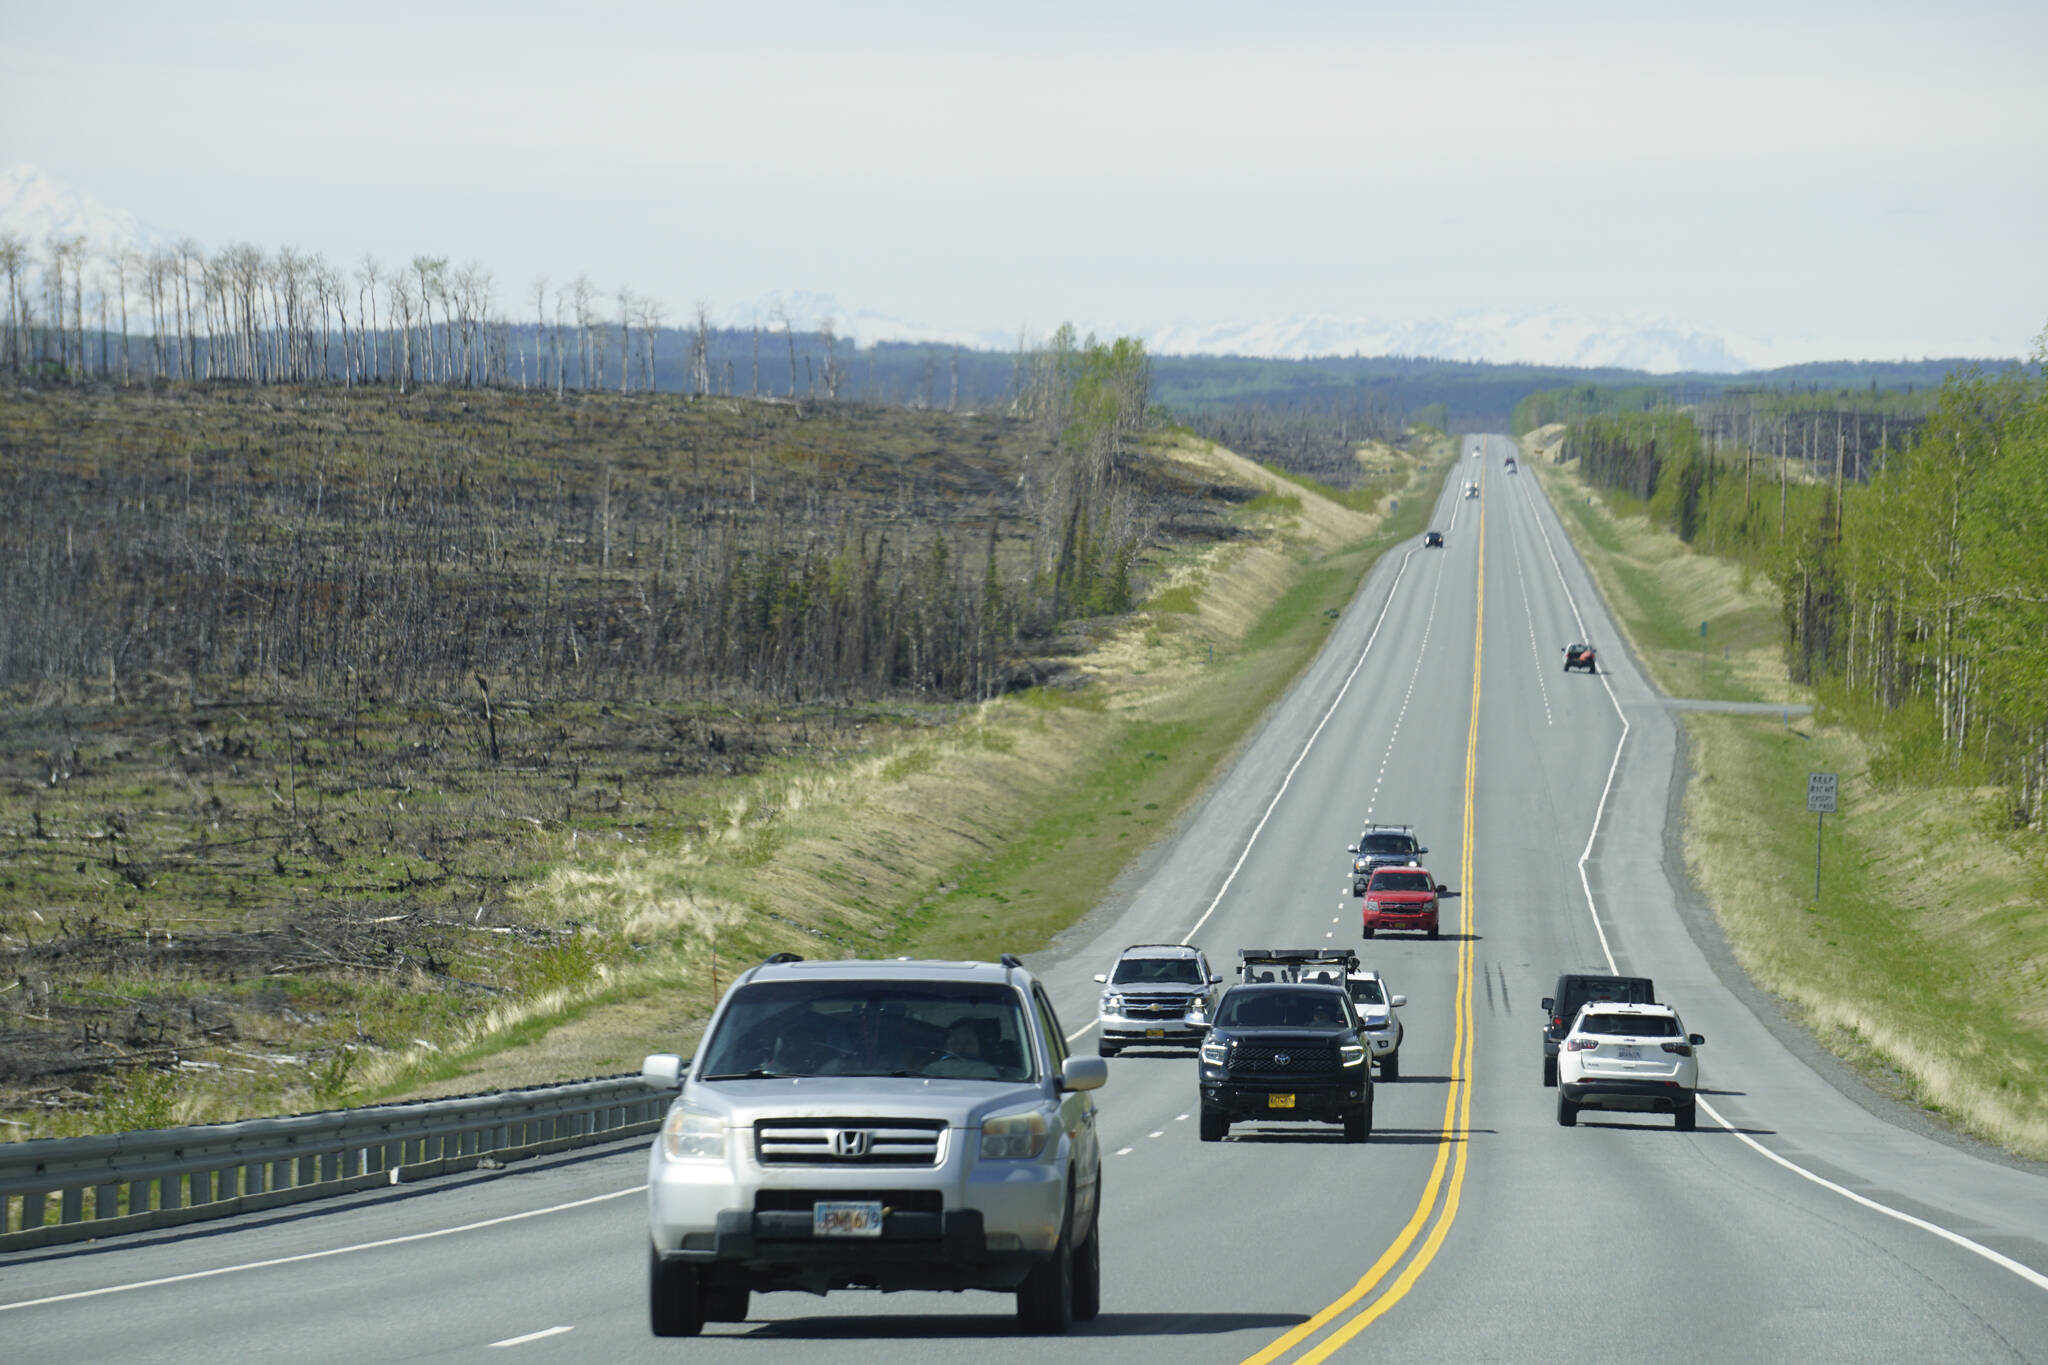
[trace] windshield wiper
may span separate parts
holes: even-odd
[[[757,1068],[749,1071],[710,1074],[703,1077],[704,1081],[716,1081],[734,1079],[757,1079],[788,1078],[800,1073],[787,1073]]]

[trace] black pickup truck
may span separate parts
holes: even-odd
[[[1344,985],[1275,980],[1233,986],[1224,994],[1200,1051],[1199,1084],[1200,1140],[1221,1141],[1234,1121],[1341,1123],[1346,1142],[1365,1142],[1372,1126],[1373,1086],[1369,1044]]]
[[[1589,1001],[1599,1000],[1647,1004],[1656,1003],[1653,980],[1646,977],[1565,973],[1557,978],[1553,996],[1543,998],[1541,1004],[1544,1014],[1542,1075],[1544,1087],[1554,1087],[1557,1083],[1557,1058],[1560,1046],[1580,1008]]]

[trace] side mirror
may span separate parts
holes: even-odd
[[[1436,892],[1440,895],[1447,894],[1449,891],[1448,885],[1440,882],[1436,886]]]
[[[675,1054],[653,1054],[645,1057],[641,1073],[643,1081],[651,1087],[658,1089],[673,1089],[679,1086],[684,1063],[682,1058]]]
[[[1408,997],[1404,994],[1395,994],[1390,997],[1390,1007],[1395,1008],[1401,1008],[1406,1006],[1408,1002]]]
[[[1098,983],[1105,983],[1106,985],[1107,978],[1106,974],[1096,974],[1093,978],[1094,981]]]
[[[1220,975],[1212,975],[1207,978],[1208,984],[1212,985],[1220,984],[1223,979]]]
[[[1691,1045],[1696,1046],[1703,1046],[1706,1041],[1702,1035],[1695,1033],[1688,1036]]]
[[[1349,844],[1347,847],[1347,852],[1355,855],[1358,851],[1358,846],[1355,844]]]
[[[1417,848],[1417,856],[1426,855],[1431,851],[1426,847]]]
[[[1104,1085],[1108,1077],[1107,1063],[1100,1057],[1069,1056],[1062,1065],[1058,1086],[1061,1091],[1077,1092],[1096,1089]]]
[[[1554,1015],[1556,1012],[1554,1005],[1554,999],[1551,997],[1543,997],[1540,1002],[1540,1007],[1543,1012],[1548,1015]]]

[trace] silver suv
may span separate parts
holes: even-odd
[[[649,1154],[650,1324],[657,1336],[696,1335],[707,1321],[743,1321],[756,1290],[989,1290],[1014,1293],[1025,1330],[1056,1333],[1099,1312],[1100,1153],[1091,1094],[1108,1076],[1100,1058],[1067,1056],[1062,1029],[1043,989],[1019,962],[809,961],[779,953],[738,978],[719,1004],[693,1061],[662,1053],[646,1058],[642,1074],[652,1086],[680,1088]]]
[[[1099,1003],[1099,1055],[1112,1058],[1125,1046],[1198,1046],[1206,1035],[1221,978],[1213,973],[1198,948],[1179,944],[1143,944],[1126,947],[1112,971],[1093,978],[1106,986]]]

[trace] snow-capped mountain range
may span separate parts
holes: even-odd
[[[1620,368],[1660,373],[1679,371],[1736,372],[1785,362],[1769,344],[1748,338],[1716,334],[1657,317],[1595,318],[1559,310],[1539,312],[1470,311],[1435,320],[1386,320],[1314,314],[1277,319],[1224,322],[1185,320],[1159,325],[1096,327],[1098,333],[1140,335],[1154,354],[1204,354],[1295,359],[1323,355],[1397,355],[1483,362]],[[158,245],[169,238],[124,209],[111,207],[28,164],[0,175],[0,234],[14,235],[38,256],[51,238],[84,238],[90,251]],[[1019,340],[1015,328],[934,325],[846,302],[830,293],[792,289],[715,310],[715,321],[722,326],[778,329],[783,315],[799,330],[813,330],[829,319],[840,336],[866,345],[881,341],[921,341],[983,349],[1010,350]]]
[[[53,179],[32,165],[21,164],[0,176],[0,233],[16,236],[33,252],[41,252],[50,238],[67,239],[83,237],[92,252],[153,245],[161,236],[128,212],[105,205],[95,197]]]

